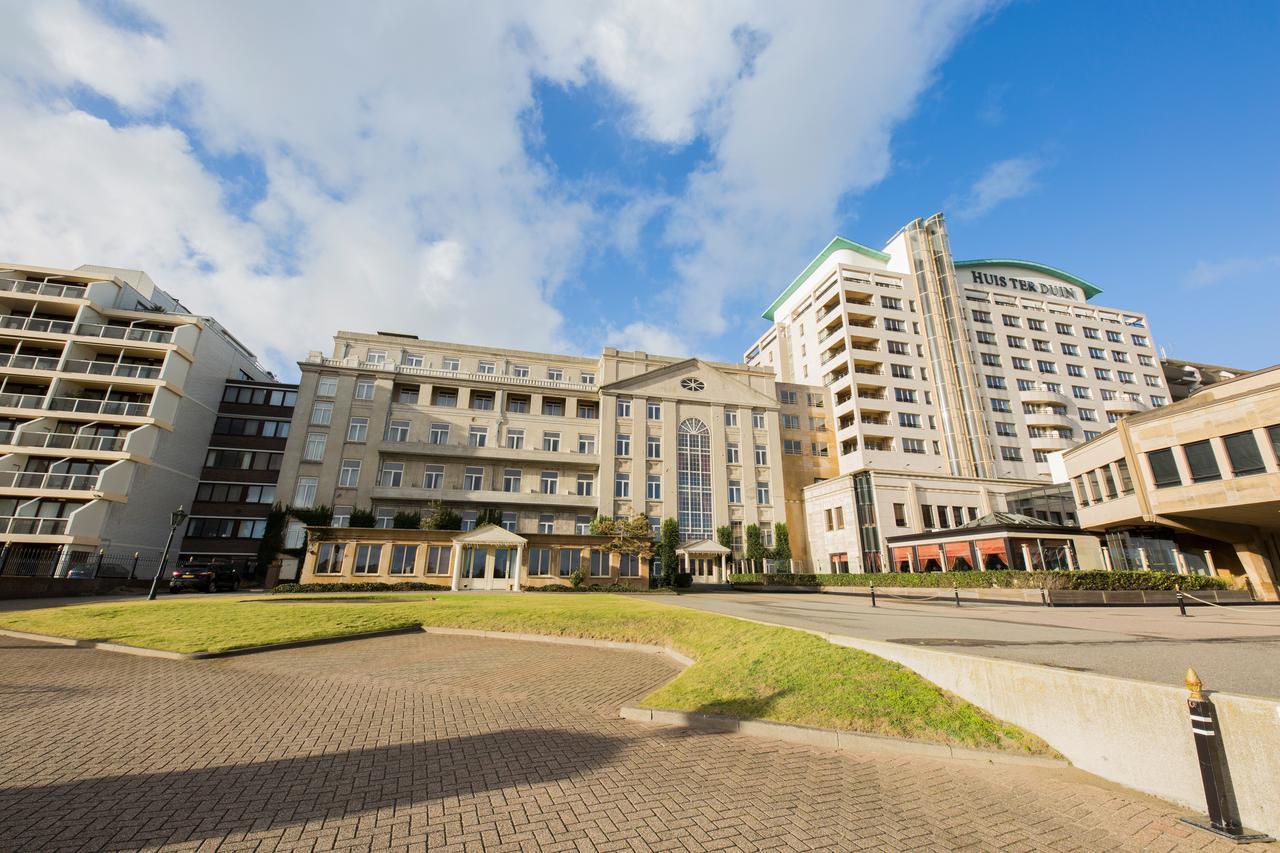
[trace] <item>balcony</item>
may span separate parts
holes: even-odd
[[[63,368],[65,372],[69,373],[111,377],[116,378],[132,378],[150,380],[157,380],[161,377],[162,368],[158,366],[82,360],[67,360]]]
[[[454,504],[469,503],[492,506],[499,505],[572,509],[590,509],[594,511],[599,505],[600,498],[596,495],[584,496],[571,493],[545,494],[535,490],[529,491],[510,492],[495,490],[433,489],[407,487],[373,486],[372,497],[378,499],[405,501],[441,501]]]
[[[1065,412],[1049,408],[1039,408],[1024,412],[1024,416],[1027,423],[1033,426],[1056,426],[1074,429],[1076,425],[1074,421],[1067,416]]]
[[[394,370],[401,375],[429,377],[447,379],[456,383],[465,382],[483,382],[504,385],[516,385],[576,392],[581,394],[596,395],[599,386],[561,380],[540,379],[529,377],[521,377],[504,374],[446,370],[437,368],[394,366]],[[332,359],[322,359],[321,363],[330,366],[349,366],[344,361]],[[390,365],[380,364],[361,364],[362,369],[387,370]]]
[[[145,417],[149,415],[150,402],[130,402],[70,397],[53,397],[48,400],[47,408],[53,411],[137,417]]]
[[[85,298],[86,287],[82,285],[60,284],[55,284],[3,277],[5,278],[0,278],[0,292],[6,292],[59,298],[80,299]]]
[[[1068,449],[1077,443],[1074,439],[1066,435],[1053,433],[1042,435],[1031,435],[1030,440],[1032,448],[1036,450],[1053,451]]]
[[[886,400],[886,394],[885,388],[859,385],[857,389],[857,397],[861,399],[874,400]]]
[[[43,394],[22,394],[0,393],[0,408],[40,409],[44,409],[48,397]]]
[[[0,354],[0,369],[36,370],[45,371],[58,371],[60,358],[56,357],[23,355],[19,354]]]
[[[75,334],[81,336],[159,344],[167,344],[173,342],[173,332],[127,326],[81,323],[75,329]]]
[[[9,535],[33,535],[44,536],[65,535],[70,519],[66,518],[42,518],[26,516],[0,516],[0,534]]]
[[[23,433],[15,437],[13,431],[6,431],[9,435],[0,434],[0,442],[21,447],[74,450],[100,452],[123,452],[127,436],[97,435],[62,432]]]
[[[537,463],[595,469],[599,464],[599,455],[595,453],[579,453],[566,450],[558,451],[524,448],[516,449],[503,446],[490,446],[478,447],[462,444],[436,444],[418,441],[395,442],[387,441],[378,445],[379,452],[385,455],[409,455],[472,459],[491,459],[519,463]]]
[[[828,363],[847,352],[842,344],[840,347],[824,354],[821,360],[820,364],[824,366]]]
[[[1069,408],[1072,404],[1072,399],[1060,392],[1050,390],[1041,384],[1037,384],[1033,387],[1028,389],[1019,389],[1019,394],[1021,401],[1033,403],[1047,403]]]
[[[95,491],[98,487],[100,477],[97,473],[92,475],[43,472],[0,471],[0,489],[10,489],[34,491],[52,490],[57,491]]]
[[[0,316],[0,329],[53,334],[70,334],[73,326],[72,321],[53,320],[49,319],[11,315]]]
[[[876,321],[874,317],[869,315],[850,313],[848,316],[848,323],[850,327],[871,329],[876,327]]]
[[[1146,411],[1148,407],[1140,402],[1121,398],[1113,400],[1103,401],[1102,405],[1104,410],[1109,413],[1113,413],[1119,415],[1136,413]]]
[[[843,328],[842,318],[838,318],[836,323],[821,330],[818,336],[818,343],[823,343],[842,330]]]

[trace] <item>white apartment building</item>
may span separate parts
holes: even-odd
[[[854,475],[874,471],[882,484],[890,471],[910,475],[914,489],[922,488],[919,475],[932,475],[943,492],[970,489],[975,499],[938,505],[1001,511],[999,494],[1050,480],[1049,455],[1094,438],[1122,416],[1167,404],[1169,393],[1145,315],[1095,304],[1100,288],[1069,273],[1039,263],[1007,259],[954,261],[942,215],[910,222],[878,250],[837,236],[763,313],[772,326],[745,352],[746,364],[771,368],[780,381],[824,385],[831,393],[838,469],[848,482],[843,501],[852,513],[856,502]],[[867,494],[860,499],[866,510],[858,515],[842,551],[828,551],[827,565],[847,562],[855,571],[885,564],[882,536],[885,515],[900,532],[956,526],[950,509],[940,517],[932,504],[903,504]],[[809,524],[810,539],[828,541],[830,531]],[[809,486],[820,491],[829,501],[832,485]]]
[[[398,512],[425,512],[437,501],[461,514],[465,531],[474,527],[482,509],[498,510],[502,527],[513,533],[585,535],[593,517],[645,515],[656,528],[663,518],[677,518],[686,543],[715,537],[717,527],[729,525],[738,542],[746,525],[759,524],[769,542],[774,521],[785,521],[778,394],[772,370],[606,349],[598,359],[419,340],[405,334],[338,332],[331,357],[315,351],[302,361],[299,394],[280,480],[280,495],[297,507],[332,506],[334,526],[347,526],[354,509],[373,511],[378,527],[391,528]],[[301,545],[302,528],[295,524],[286,544]]]
[[[191,505],[226,379],[269,379],[252,354],[212,319],[193,315],[142,272],[90,266],[69,270],[0,263],[0,498],[0,571],[38,573],[56,571],[78,552],[140,553],[153,567],[169,531],[169,514],[180,505]]]

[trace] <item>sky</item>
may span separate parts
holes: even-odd
[[[0,0],[0,231],[0,260],[60,267],[93,264],[143,270],[195,312],[216,316],[285,380],[310,350],[328,350],[337,329],[393,331],[464,343],[587,354],[606,346],[736,361],[767,325],[759,314],[835,234],[878,248],[911,218],[946,212],[956,259],[1010,256],[1060,267],[1103,288],[1094,302],[1148,313],[1154,340],[1174,357],[1252,369],[1280,362],[1280,165],[1273,146],[1280,129],[1280,3],[1243,1],[1223,4],[912,0],[790,3],[532,0],[518,3],[334,2],[251,2]]]

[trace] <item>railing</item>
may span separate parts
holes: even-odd
[[[888,426],[889,422],[887,418],[880,418],[864,415],[859,418],[861,423],[871,425]]]
[[[21,516],[0,516],[0,533],[10,535],[59,535],[65,533],[69,520],[64,518],[42,518]]]
[[[829,353],[824,356],[821,361],[821,365],[825,365],[829,362],[846,352],[845,348],[840,349]]]
[[[153,343],[171,343],[173,339],[173,332],[125,326],[80,323],[75,330],[76,335]]]
[[[59,432],[43,432],[41,433],[23,433],[17,437],[16,446],[97,451],[123,451],[127,436],[99,435]],[[0,433],[0,440],[4,443],[14,443],[13,432],[9,430],[9,437],[6,441]]]
[[[830,386],[848,377],[848,371],[844,371],[824,379],[824,386]]]
[[[861,328],[875,328],[875,320],[856,320],[851,317],[848,321],[850,326]]]
[[[840,303],[837,301],[832,305],[819,310],[815,315],[815,320],[819,321],[828,316],[840,307]]]
[[[819,343],[825,342],[828,339],[844,329],[842,324],[821,331],[818,338]]]
[[[56,371],[59,365],[59,357],[32,356],[17,354],[0,354],[0,368],[35,370]]]
[[[855,366],[854,369],[854,373],[864,375],[870,375],[881,376],[885,374],[883,368],[875,368]]]
[[[150,379],[158,379],[161,374],[162,368],[157,366],[128,364],[111,362],[102,362],[83,360],[68,360],[63,368],[66,372],[71,373],[118,377]]]
[[[90,491],[98,487],[99,475],[72,474],[44,472],[0,471],[0,488],[44,490],[67,490]]]
[[[40,318],[10,315],[0,316],[0,328],[44,333],[67,334],[71,332],[73,325],[71,321],[52,320]]]
[[[49,399],[47,408],[54,411],[65,411],[95,414],[135,416],[144,417],[148,415],[150,403],[117,401],[67,397],[55,397]]]
[[[885,400],[885,395],[883,392],[879,393],[868,391],[859,390],[856,396],[862,399],[881,400]]]
[[[84,298],[86,289],[84,285],[64,285],[9,278],[0,278],[0,291],[68,298]]]
[[[850,347],[857,350],[866,351],[879,352],[880,348],[879,344],[855,343],[851,342]]]
[[[0,407],[5,407],[29,409],[45,409],[46,395],[0,393]]]

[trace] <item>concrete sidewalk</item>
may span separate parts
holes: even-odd
[[[731,592],[663,596],[656,601],[772,623],[873,640],[925,647],[1173,685],[1181,685],[1187,667],[1195,667],[1209,689],[1270,698],[1280,698],[1280,607],[1258,606],[1223,608],[1205,606],[1189,608],[1189,617],[1180,617],[1176,608],[1046,608],[985,604],[911,603],[880,597],[878,607],[872,608],[868,599],[809,593],[771,593]]]

